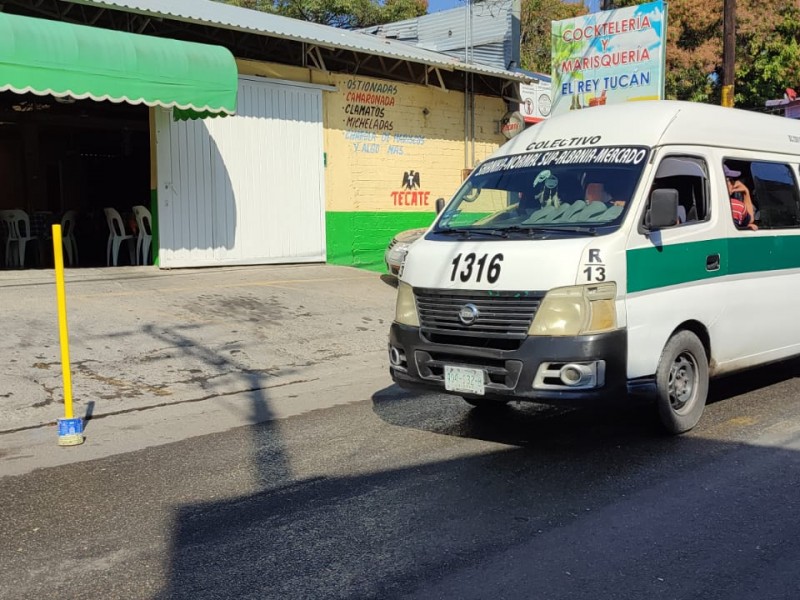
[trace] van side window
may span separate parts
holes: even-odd
[[[756,210],[756,222],[761,229],[789,228],[800,228],[800,197],[795,179],[789,165],[781,163],[763,162],[752,162],[749,167],[753,182],[753,203]]]
[[[657,169],[651,190],[664,189],[674,189],[678,191],[679,205],[679,224],[703,221],[709,219],[708,184],[708,170],[705,161],[698,157],[673,155],[664,158]]]

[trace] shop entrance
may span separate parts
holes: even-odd
[[[74,211],[78,261],[73,260],[73,266],[92,267],[106,266],[106,246],[109,234],[104,209],[111,206],[119,212],[129,233],[135,233],[136,223],[131,209],[136,205],[150,206],[150,152],[148,110],[146,106],[88,100],[78,100],[5,92],[0,94],[0,210],[24,210],[30,221],[32,240],[26,245],[24,268],[53,268],[53,255],[50,225],[61,220],[67,211]],[[118,265],[132,264],[125,241],[119,252]],[[5,243],[0,236],[0,268],[7,268]],[[16,256],[14,267],[19,268],[20,259]]]

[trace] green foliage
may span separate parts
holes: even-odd
[[[386,0],[382,3],[377,0],[216,0],[221,2],[276,14],[307,21],[349,29],[359,28],[421,16],[427,13],[428,5],[427,0]]]
[[[521,64],[523,68],[532,71],[547,74],[551,74],[551,22],[579,16],[587,13],[587,9],[582,4],[566,3],[560,0],[522,0],[521,13]]]
[[[428,10],[428,0],[385,0],[383,3],[379,23],[388,23],[408,19],[427,14]]]
[[[786,87],[799,86],[800,82],[797,78],[800,71],[800,10],[795,3],[787,3],[775,13],[771,32],[764,32],[762,27],[757,27],[752,31],[737,32],[737,59],[735,85],[735,102],[736,106],[763,107],[766,100],[782,97]]]
[[[564,32],[575,28],[573,25],[568,23],[557,23],[553,25],[553,31],[551,35],[552,43],[552,51],[553,61],[558,64],[570,57],[575,55],[576,50],[581,47],[581,42],[574,41],[570,42],[564,42]],[[562,81],[563,73],[559,72],[553,72],[552,89],[560,89]],[[576,80],[583,79],[583,72],[577,71],[571,76]]]
[[[782,97],[785,87],[799,86],[800,60],[800,11],[796,0],[737,0],[735,106],[742,108],[763,108],[765,100]],[[666,98],[715,103],[720,103],[723,50],[723,1],[671,0],[668,3],[666,65]],[[615,9],[640,4],[643,0],[614,0]]]

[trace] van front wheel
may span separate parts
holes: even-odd
[[[668,342],[663,350],[656,374],[657,398],[657,405],[661,423],[669,433],[678,434],[688,431],[696,425],[704,411],[708,390],[708,359],[703,345],[695,334],[686,329],[675,334]]]

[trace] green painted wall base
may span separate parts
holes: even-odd
[[[434,212],[326,212],[327,263],[363,268],[379,272],[385,272],[384,253],[388,244],[396,233],[409,229],[429,226],[436,216]]]

